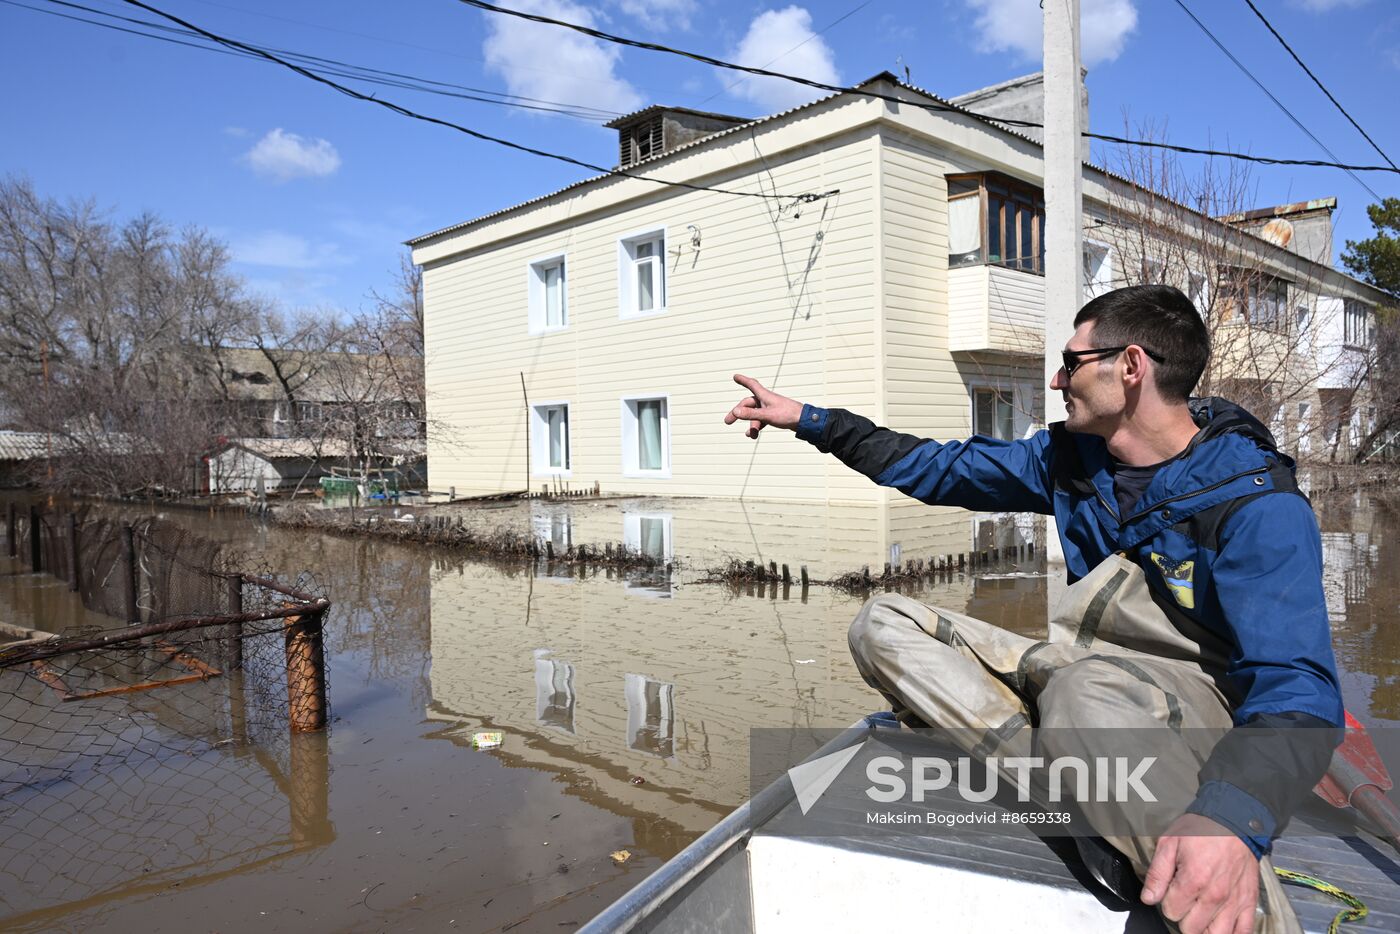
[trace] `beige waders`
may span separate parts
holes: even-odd
[[[926,724],[948,730],[951,738],[973,756],[1094,756],[1094,730],[1150,730],[1154,753],[1161,751],[1157,776],[1194,795],[1198,771],[1216,742],[1233,725],[1227,701],[1217,686],[1226,668],[1220,640],[1182,619],[1174,622],[1152,601],[1142,569],[1124,556],[1114,555],[1067,589],[1050,620],[1048,641],[1035,641],[965,615],[928,606],[901,595],[885,594],[869,599],[850,627],[849,642],[857,667],[868,684]],[[1113,802],[1076,802],[1092,826],[1130,860],[1139,878],[1144,878],[1155,849],[1156,834],[1121,832],[1125,821]],[[1260,908],[1254,931],[1275,934],[1302,931],[1268,859],[1260,860]],[[1032,751],[1031,710],[1038,716],[1040,748]]]

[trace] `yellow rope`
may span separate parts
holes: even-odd
[[[1368,916],[1368,909],[1360,899],[1337,886],[1317,878],[1290,870],[1275,867],[1275,873],[1286,883],[1312,888],[1349,906],[1337,914],[1329,925],[1328,934],[1337,934],[1342,923],[1358,921]]]

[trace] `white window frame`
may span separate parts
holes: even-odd
[[[621,438],[622,470],[624,477],[648,479],[670,479],[672,475],[670,428],[670,396],[666,393],[634,393],[622,397],[620,402],[621,420]],[[640,467],[638,430],[639,424],[638,403],[658,400],[663,403],[661,418],[662,468],[657,470],[645,470]]]
[[[666,313],[668,306],[668,289],[666,265],[667,232],[665,227],[657,227],[628,234],[618,239],[618,274],[619,318],[624,319],[644,318]],[[657,301],[651,309],[641,310],[637,308],[638,298],[636,290],[636,266],[640,262],[635,255],[636,245],[653,241],[658,243],[656,255],[646,259],[654,264],[659,285]]]
[[[1370,347],[1372,335],[1371,331],[1370,310],[1364,302],[1353,299],[1344,299],[1342,313],[1344,346],[1354,348],[1364,349]]]
[[[569,322],[568,281],[568,263],[566,253],[556,253],[530,261],[527,268],[528,312],[528,329],[530,334],[542,334],[567,330]],[[553,325],[547,324],[547,306],[545,276],[546,270],[556,265],[561,268],[562,277],[561,302],[562,324]]]
[[[544,477],[570,478],[572,474],[572,415],[569,402],[565,400],[555,400],[531,403],[531,476]],[[561,408],[565,411],[564,437],[565,467],[557,468],[549,465],[549,425],[547,416],[548,410]]]
[[[1186,295],[1196,308],[1198,314],[1204,319],[1208,317],[1212,298],[1210,278],[1203,273],[1188,270],[1186,281]]]
[[[1082,244],[1082,248],[1085,253],[1090,252],[1101,253],[1103,258],[1099,265],[1099,273],[1090,279],[1087,268],[1084,272],[1084,280],[1083,285],[1085,293],[1091,297],[1096,297],[1112,289],[1113,281],[1113,273],[1114,251],[1111,245],[1098,241],[1085,238]],[[1081,261],[1082,266],[1085,257],[1081,254]]]

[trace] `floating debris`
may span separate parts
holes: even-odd
[[[503,732],[499,731],[483,731],[474,733],[472,740],[472,747],[478,749],[490,749],[502,745],[504,736]]]
[[[631,857],[630,851],[625,849],[621,849],[610,854],[610,857],[615,864],[621,865],[627,862]]]

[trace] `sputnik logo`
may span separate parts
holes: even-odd
[[[802,814],[806,815],[860,750],[863,744],[858,742],[838,751],[790,768],[787,773],[793,786]]]

